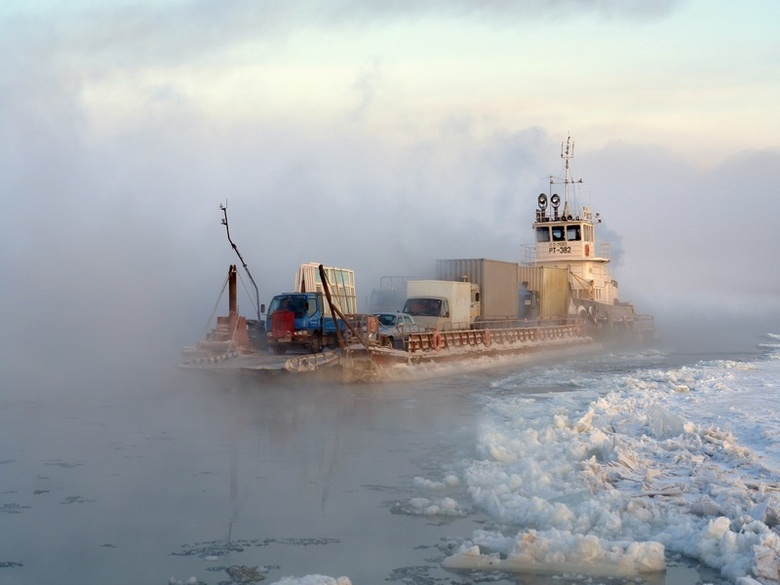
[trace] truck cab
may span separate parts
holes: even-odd
[[[429,329],[443,330],[470,329],[480,314],[480,293],[478,284],[462,281],[419,280],[409,280],[407,284],[407,299],[402,312],[414,317],[415,322]]]
[[[413,317],[416,323],[419,323],[431,329],[438,329],[443,330],[449,328],[450,318],[449,300],[443,297],[423,296],[414,296],[407,299],[403,308],[403,312]]]
[[[269,305],[267,314],[266,329],[268,348],[275,353],[282,354],[292,347],[307,349],[312,353],[319,353],[323,346],[331,344],[335,339],[335,324],[332,317],[325,317],[323,293],[313,292],[309,293],[299,292],[292,292],[275,295]]]

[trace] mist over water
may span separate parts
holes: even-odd
[[[443,571],[441,561],[478,528],[497,523],[460,488],[433,495],[424,486],[443,481],[461,460],[478,460],[476,439],[485,395],[512,367],[433,380],[374,386],[321,386],[306,380],[240,382],[187,375],[175,369],[181,347],[195,343],[207,325],[229,265],[238,261],[225,239],[213,188],[192,191],[207,171],[183,185],[148,179],[148,161],[132,150],[121,154],[140,166],[121,170],[124,177],[139,177],[118,204],[100,198],[112,172],[71,202],[50,205],[36,200],[13,201],[13,213],[5,218],[1,289],[5,309],[0,349],[0,582],[12,585],[34,582],[164,582],[171,577],[214,584],[226,581],[226,568],[235,565],[263,566],[270,582],[286,575],[348,575],[355,584],[390,580],[425,584],[431,578],[467,583],[472,577]],[[287,237],[300,232],[281,201],[311,206],[314,197],[297,183],[262,185],[273,196],[230,198],[231,230],[261,287],[261,303],[290,286],[297,263],[312,260],[357,269],[360,302],[386,273],[424,276],[436,257],[484,257],[516,261],[519,243],[527,242],[536,187],[524,186],[530,197],[516,197],[515,181],[545,172],[532,155],[528,168],[502,175],[500,164],[486,174],[470,174],[468,194],[462,190],[463,176],[449,176],[452,159],[440,153],[412,173],[411,154],[393,160],[396,169],[362,177],[359,182],[376,186],[388,209],[372,209],[333,238],[333,229],[361,199],[363,191],[346,189],[343,204],[314,205],[321,218],[309,239]],[[728,290],[704,294],[710,287],[676,290],[619,274],[628,299],[656,318],[663,368],[709,359],[751,359],[762,334],[780,330],[777,296]],[[647,362],[646,356],[597,362],[600,372],[620,373]],[[551,140],[532,131],[508,139],[514,153]],[[654,267],[624,240],[622,270]],[[19,190],[36,193],[54,189],[57,177],[25,183],[20,174]],[[552,577],[501,577],[505,583],[557,583]],[[376,220],[378,211],[421,219],[410,224]],[[575,388],[563,377],[559,386],[542,385],[545,392],[571,392]],[[242,283],[239,308],[247,315],[253,301]],[[495,206],[478,197],[486,186],[498,188]],[[507,392],[538,391],[539,385],[523,382]],[[460,208],[449,205],[444,191],[466,201]],[[428,221],[444,203],[448,212],[441,222]],[[401,185],[385,182],[386,175],[406,177]],[[188,197],[169,199],[165,193],[180,189]],[[417,193],[438,194],[417,206]],[[470,159],[475,152],[465,147],[456,158]],[[586,370],[596,362],[575,362],[572,367]],[[272,175],[282,182],[287,161]]]
[[[11,585],[33,582],[163,582],[172,577],[182,581],[194,576],[202,583],[228,583],[227,568],[238,565],[258,567],[272,581],[287,575],[347,575],[354,583],[384,580],[412,583],[444,578],[454,583],[474,582],[471,574],[445,571],[440,562],[475,531],[496,525],[496,520],[468,496],[461,482],[447,487],[447,476],[462,478],[462,462],[479,461],[478,437],[491,396],[583,392],[579,381],[595,376],[609,380],[638,368],[672,368],[709,359],[759,359],[767,326],[778,313],[722,315],[717,324],[703,319],[686,306],[679,307],[677,329],[665,330],[673,315],[656,315],[663,352],[609,351],[600,357],[514,366],[400,384],[348,385],[319,384],[309,379],[237,379],[199,375],[175,370],[177,356],[165,331],[150,343],[129,337],[93,340],[76,348],[66,345],[50,359],[42,352],[33,360],[5,363],[0,426],[0,580]],[[489,579],[496,583],[554,583],[558,577],[497,575]],[[684,573],[696,564],[673,559],[669,574],[695,584],[695,574]],[[647,577],[647,583],[664,583],[663,578]]]
[[[723,355],[750,357],[760,352],[759,345],[766,333],[776,330],[780,319],[780,295],[725,293],[714,295],[700,290],[659,298],[651,307],[658,331],[659,344],[675,353],[693,356],[716,357]]]
[[[780,293],[774,245],[758,239],[776,228],[780,165],[775,132],[757,133],[743,120],[773,120],[756,105],[776,103],[767,80],[764,45],[742,52],[746,40],[773,38],[755,27],[773,22],[766,6],[738,12],[757,21],[725,25],[737,40],[710,47],[725,9],[687,3],[538,3],[520,8],[509,3],[343,3],[321,11],[272,2],[255,12],[246,4],[140,3],[132,8],[87,2],[9,2],[0,6],[0,190],[4,201],[0,221],[0,583],[163,583],[190,579],[210,585],[228,582],[231,565],[257,566],[269,583],[288,575],[346,575],[357,583],[561,583],[560,577],[448,572],[440,564],[480,529],[501,529],[511,539],[519,528],[471,498],[463,470],[483,462],[479,433],[492,413],[520,428],[530,422],[496,398],[538,393],[535,403],[564,409],[555,396],[595,396],[609,387],[655,367],[664,381],[691,367],[707,390],[708,360],[751,364],[766,357],[765,333],[780,332]],[[436,258],[519,260],[520,246],[530,241],[536,197],[560,171],[559,144],[570,130],[577,145],[573,176],[585,179],[579,201],[605,217],[600,237],[610,241],[623,299],[656,318],[659,350],[636,353],[610,348],[603,358],[518,366],[399,384],[336,386],[305,380],[237,380],[188,375],[175,369],[181,347],[195,343],[207,326],[229,265],[239,261],[226,240],[218,205],[227,201],[233,236],[260,286],[261,303],[291,286],[297,264],[312,261],[356,270],[361,305],[384,275],[430,277]],[[720,63],[735,111],[725,117],[716,77],[706,79],[703,95],[677,82],[693,83]],[[713,59],[710,50],[684,59],[671,39],[725,51],[729,58]],[[757,417],[732,405],[717,414],[724,427]],[[600,39],[575,50],[561,41],[566,30]],[[240,312],[251,315],[254,301],[241,268]],[[629,91],[625,71],[636,72],[638,95]],[[680,90],[691,96],[692,111],[681,108]],[[763,421],[768,438],[778,437],[771,421]],[[769,374],[755,385],[773,391]],[[658,67],[649,76],[636,60]],[[699,568],[707,583],[720,578]],[[606,66],[613,54],[628,61]],[[500,481],[486,487],[512,491]]]
[[[442,394],[419,401],[416,388],[323,386],[298,381],[257,383],[194,377],[176,372],[177,376],[140,377],[139,381],[116,380],[91,389],[78,388],[3,399],[0,437],[3,451],[1,566],[3,583],[59,582],[165,582],[173,575],[183,580],[194,574],[204,583],[226,582],[225,565],[242,564],[268,566],[272,574],[351,573],[353,579],[392,572],[398,565],[387,550],[400,550],[409,536],[402,517],[391,513],[391,502],[409,488],[410,478],[436,453],[442,440],[445,455],[459,448],[449,440],[470,427],[468,409],[445,383]]]

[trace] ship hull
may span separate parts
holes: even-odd
[[[475,329],[441,332],[435,331],[411,334],[405,345],[405,351],[370,345],[352,344],[340,350],[328,350],[315,354],[302,354],[288,357],[269,354],[265,352],[239,352],[212,354],[202,350],[200,354],[191,350],[178,368],[185,370],[221,374],[255,374],[260,378],[271,375],[313,376],[346,382],[389,381],[406,379],[411,377],[445,375],[464,369],[484,369],[507,363],[515,358],[524,359],[540,355],[560,355],[582,350],[594,351],[599,347],[593,338],[585,334],[579,324],[524,327],[500,329]]]

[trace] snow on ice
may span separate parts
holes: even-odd
[[[606,373],[583,379],[576,371],[541,369],[526,370],[498,382],[486,404],[478,444],[478,459],[465,462],[455,474],[447,470],[444,480],[417,478],[417,489],[436,491],[463,484],[457,497],[470,500],[461,504],[448,495],[443,506],[419,497],[408,505],[418,513],[445,514],[475,506],[511,530],[482,530],[474,532],[443,564],[451,569],[496,569],[535,573],[569,573],[602,576],[626,576],[664,570],[667,553],[686,555],[720,571],[723,577],[740,585],[780,582],[780,456],[777,445],[780,429],[776,414],[780,409],[780,346],[772,342],[767,359],[753,362],[711,361],[674,369],[636,369],[630,375]],[[579,390],[528,395],[513,388],[555,386],[563,383]]]
[[[780,423],[774,414],[780,410],[780,335],[772,335],[771,342],[760,346],[768,352],[767,359],[748,362],[719,360],[671,369],[638,368],[627,374],[594,374],[586,378],[574,370],[547,367],[526,369],[493,384],[492,392],[485,400],[477,448],[478,459],[464,461],[442,473],[442,479],[414,478],[413,487],[426,494],[396,505],[398,512],[415,515],[462,516],[477,508],[489,514],[500,525],[515,528],[474,531],[443,563],[446,568],[621,577],[664,571],[668,554],[685,555],[715,569],[736,585],[780,584]],[[352,585],[348,577],[307,576],[284,578],[272,585]],[[522,387],[540,388],[537,394],[522,393]],[[565,392],[545,392],[562,386],[575,389]]]

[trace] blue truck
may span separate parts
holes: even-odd
[[[304,349],[312,353],[319,353],[323,347],[336,347],[338,343],[336,332],[337,322],[340,334],[346,334],[347,328],[343,322],[332,317],[324,295],[320,292],[290,292],[275,295],[269,304],[266,321],[266,337],[268,348],[276,354],[283,354],[290,348]]]

